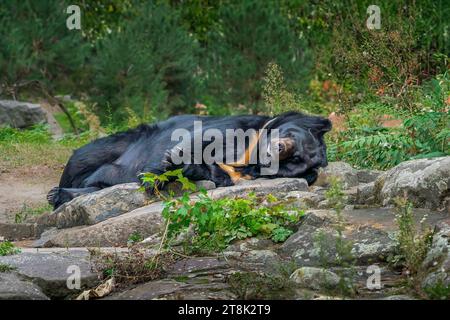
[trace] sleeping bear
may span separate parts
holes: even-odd
[[[184,176],[192,180],[212,180],[218,186],[229,186],[242,179],[289,177],[304,178],[311,184],[316,180],[318,168],[327,166],[326,146],[323,135],[331,129],[331,122],[327,119],[295,112],[288,112],[274,117],[258,115],[218,116],[181,115],[172,117],[165,121],[149,125],[141,125],[136,128],[96,140],[74,151],[64,170],[58,187],[53,188],[46,199],[56,208],[78,196],[122,183],[140,182],[140,173],[150,172],[158,174],[181,167]],[[216,136],[222,134],[229,143],[228,132],[254,132],[244,138],[244,144],[230,143],[233,155],[229,157],[230,144]],[[263,161],[263,154],[269,155],[269,159],[276,160],[276,171],[264,175],[264,170],[271,164]],[[195,152],[200,153],[210,151],[211,160],[199,159]],[[220,141],[222,150],[217,149],[211,150],[211,143]],[[232,136],[232,142],[239,138]],[[261,133],[266,133],[263,140]],[[213,138],[211,132],[217,134]],[[199,137],[204,139],[195,140]]]

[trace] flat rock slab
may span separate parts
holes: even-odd
[[[0,272],[0,300],[50,300],[41,290],[38,286],[30,281],[24,280],[18,275],[14,272]]]
[[[263,195],[294,191],[308,191],[308,185],[305,179],[291,178],[283,178],[271,179],[261,178],[254,180],[243,180],[234,186],[217,188],[208,192],[212,198],[219,198],[239,196],[243,197],[247,195],[251,192],[254,192],[258,195]]]
[[[48,297],[60,299],[75,295],[81,290],[95,286],[99,282],[98,275],[92,272],[89,261],[90,256],[88,252],[76,251],[62,251],[60,252],[24,252],[19,254],[0,257],[0,264],[4,264],[14,267],[16,273],[22,277],[31,281],[38,286]],[[67,284],[69,277],[74,275],[75,268],[79,272],[80,278],[80,289],[69,289]]]

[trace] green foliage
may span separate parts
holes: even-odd
[[[51,136],[47,125],[36,125],[29,129],[23,130],[8,127],[0,128],[0,143],[39,143],[41,144],[50,143],[51,139]]]
[[[198,200],[192,202],[187,193],[180,198],[164,202],[163,216],[169,222],[168,229],[168,239],[175,239],[177,235],[191,227],[196,235],[191,240],[193,250],[204,251],[216,251],[224,249],[232,240],[243,239],[260,235],[270,238],[276,242],[285,241],[293,232],[291,228],[298,222],[303,213],[299,211],[290,211],[283,205],[278,202],[267,205],[261,205],[262,199],[250,194],[247,199],[240,198],[232,199],[227,198],[215,200],[211,198],[203,191],[198,196]]]
[[[218,15],[219,25],[209,33],[201,65],[206,74],[206,90],[217,101],[224,104],[253,106],[261,101],[261,91],[265,69],[270,62],[274,62],[283,69],[288,87],[293,87],[297,89],[306,83],[306,75],[309,65],[309,61],[304,40],[297,36],[291,27],[289,21],[280,11],[277,1],[266,1],[249,0],[245,1],[231,1],[219,7]]]
[[[111,34],[100,41],[96,50],[97,54],[93,63],[94,72],[93,85],[91,92],[94,101],[98,103],[97,110],[102,114],[110,107],[116,122],[123,116],[126,108],[130,108],[145,119],[154,116],[163,117],[189,105],[191,97],[195,90],[196,81],[193,77],[196,67],[196,56],[197,46],[194,40],[180,24],[178,13],[164,4],[156,4],[149,2],[144,2],[133,9],[133,17],[121,30]]]
[[[429,299],[436,300],[450,300],[450,286],[445,284],[443,280],[439,280],[435,285],[431,286],[427,286],[424,290],[427,295]]]
[[[67,17],[66,8],[70,3],[66,1],[39,1],[25,0],[21,1],[5,0],[0,7],[0,71],[0,96],[18,97],[21,90],[28,89],[38,81],[42,82],[48,89],[62,89],[81,85],[77,80],[80,76],[88,52],[88,48],[82,38],[81,32],[68,30],[65,22]]]
[[[8,241],[2,241],[4,242],[0,242],[0,256],[4,256],[17,254],[20,253],[20,249],[15,246],[12,242]]]
[[[342,267],[342,269],[336,271],[340,279],[337,288],[337,293],[346,296],[350,296],[354,295],[355,291],[353,280],[355,273],[354,266],[355,258],[352,252],[353,243],[345,238],[344,234],[345,226],[345,222],[342,213],[346,203],[344,196],[342,184],[338,178],[332,177],[330,181],[330,186],[326,193],[326,197],[336,214],[336,222],[331,226],[336,233],[334,237],[328,237],[324,230],[319,230],[315,236],[315,247],[318,248],[319,259],[323,268],[327,268],[331,265]],[[333,261],[329,261],[331,252],[334,252]],[[324,281],[327,279],[324,274]]]
[[[418,229],[415,222],[412,210],[412,203],[409,202],[406,197],[401,198],[397,198],[395,203],[396,207],[396,221],[399,229],[397,238],[398,244],[398,255],[396,258],[397,261],[402,261],[409,275],[412,277],[416,276],[419,272],[423,261],[431,244],[432,238],[432,231],[425,229],[422,224],[426,218],[425,216],[421,222],[421,228]]]
[[[140,242],[144,240],[143,236],[138,232],[133,232],[128,238],[127,244],[132,245]]]
[[[15,214],[15,223],[24,223],[30,216],[34,216],[44,214],[42,213],[50,212],[53,210],[51,205],[47,204],[35,207],[30,207],[25,204],[24,203],[20,211]]]
[[[445,156],[450,154],[450,119],[445,100],[450,95],[450,80],[447,72],[428,82],[421,90],[413,105],[421,109],[413,113],[405,112],[395,112],[389,105],[378,103],[360,104],[355,111],[348,113],[347,129],[339,133],[334,137],[328,137],[330,144],[329,154],[331,160],[342,160],[347,161],[359,167],[386,169],[394,166],[403,161],[419,158]],[[383,116],[389,115],[394,119],[404,119],[401,126],[392,128],[382,126]]]

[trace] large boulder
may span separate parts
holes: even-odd
[[[25,102],[21,102],[12,100],[0,100],[0,126],[8,126],[16,128],[25,128],[41,123],[47,122],[46,114],[42,107],[38,104],[34,104]]]
[[[415,207],[450,211],[450,156],[437,158],[412,160],[404,162],[384,173],[376,180],[375,187],[377,200],[384,206],[390,205],[394,204],[394,198],[406,195],[408,199]]]
[[[139,185],[136,183],[127,183],[113,186],[99,191],[78,197],[69,202],[64,204],[53,213],[56,219],[56,226],[59,228],[66,228],[83,225],[92,225],[111,218],[144,206],[147,202],[147,198],[144,192],[139,191]]]

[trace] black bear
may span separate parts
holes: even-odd
[[[177,168],[183,168],[183,175],[192,180],[212,180],[219,186],[228,186],[240,179],[253,179],[261,176],[263,170],[267,165],[258,160],[249,162],[249,153],[255,145],[251,138],[246,140],[244,153],[235,150],[235,159],[241,157],[242,162],[228,161],[223,153],[213,152],[214,162],[208,161],[175,163],[173,158],[174,152],[180,149],[180,142],[173,138],[173,134],[177,129],[191,134],[191,140],[186,139],[182,142],[192,147],[198,134],[202,135],[212,130],[225,136],[231,131],[236,130],[261,132],[265,130],[269,137],[266,141],[271,141],[272,134],[277,133],[277,142],[276,149],[279,162],[276,173],[264,177],[270,178],[283,177],[303,177],[311,184],[317,179],[317,168],[327,166],[326,147],[323,136],[331,127],[331,122],[327,119],[295,112],[288,112],[274,117],[255,115],[223,116],[224,117],[188,115],[174,116],[165,121],[150,125],[141,125],[137,128],[98,139],[74,151],[65,168],[58,187],[53,188],[48,195],[48,201],[55,209],[77,196],[122,183],[140,182],[140,173],[151,172],[158,174]],[[200,152],[206,151],[212,139],[200,141]],[[193,148],[183,149],[179,154],[184,156],[196,149],[195,144]],[[201,128],[196,127],[197,123],[201,123]],[[193,155],[189,154],[187,158],[192,159]],[[261,137],[257,134],[257,140]]]

